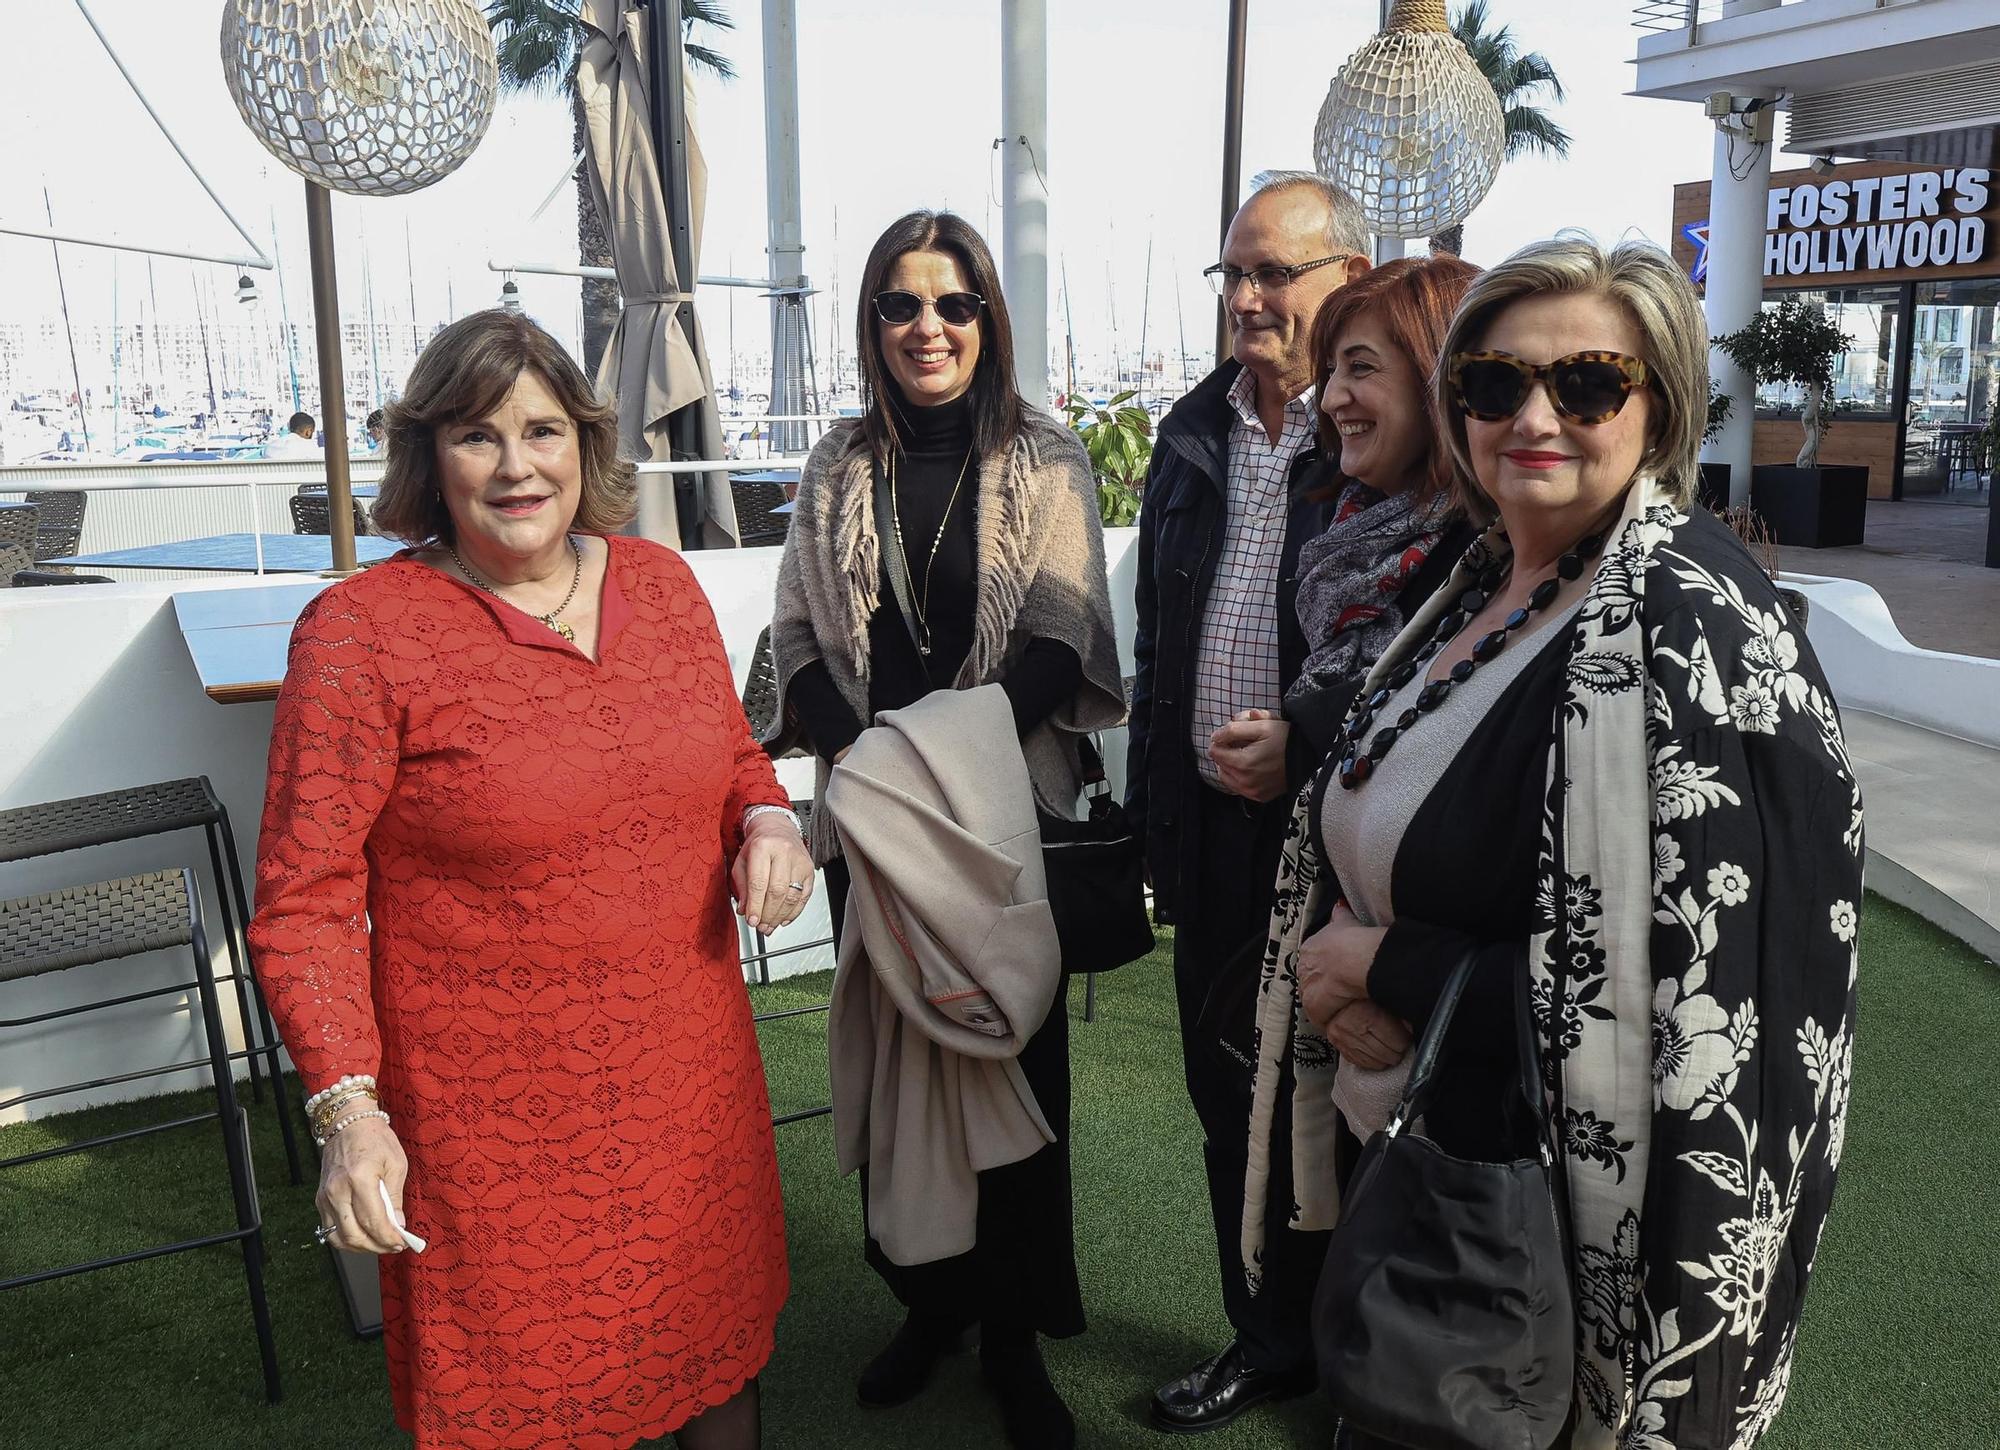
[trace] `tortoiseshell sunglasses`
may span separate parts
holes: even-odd
[[[1650,374],[1644,361],[1617,352],[1592,350],[1574,353],[1537,366],[1503,351],[1475,351],[1453,354],[1448,377],[1460,411],[1471,418],[1490,422],[1505,421],[1516,414],[1538,382],[1546,381],[1555,410],[1565,419],[1581,425],[1602,425],[1618,415],[1632,391],[1647,386]]]

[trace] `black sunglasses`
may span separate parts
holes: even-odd
[[[1546,381],[1557,414],[1583,426],[1603,424],[1618,416],[1631,392],[1647,386],[1650,374],[1644,361],[1617,352],[1592,350],[1571,354],[1541,365],[1531,364],[1509,353],[1496,351],[1461,352],[1452,356],[1448,377],[1460,411],[1471,418],[1491,422],[1512,419],[1538,382]]]
[[[917,321],[926,306],[926,299],[908,291],[891,290],[877,293],[872,300],[880,320],[891,325],[905,325]],[[953,292],[942,295],[930,303],[943,323],[954,326],[964,326],[973,323],[986,303],[983,298],[971,292]]]

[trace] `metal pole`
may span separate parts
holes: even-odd
[[[1249,0],[1230,0],[1226,71],[1221,210],[1218,238],[1218,255],[1226,240],[1227,232],[1237,210],[1240,185],[1244,84]],[[1218,300],[1216,331],[1216,363],[1218,367],[1231,354],[1228,298]]]
[[[1403,258],[1406,254],[1406,238],[1377,235],[1374,240],[1374,251],[1373,262],[1377,265]],[[1378,30],[1386,28],[1395,0],[1380,0]]]
[[[309,179],[305,181],[313,306],[329,504],[332,573],[342,575],[354,573],[357,567],[347,444],[346,400],[329,190]]]
[[[770,304],[771,359],[770,411],[781,415],[810,412],[806,397],[806,284],[803,268],[796,7],[795,0],[763,0],[763,51],[765,86],[765,145],[768,223],[767,276],[775,281]],[[781,424],[773,427],[773,440],[779,452],[804,452],[807,440],[805,424]]]
[[[1003,150],[1002,233],[1003,274],[1014,335],[1016,382],[1022,396],[1032,407],[1045,408],[1049,400],[1048,185],[1048,49],[1047,0],[1003,0],[1002,103]]]

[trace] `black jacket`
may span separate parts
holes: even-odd
[[[1197,642],[1222,543],[1229,431],[1236,417],[1227,396],[1242,366],[1232,359],[1203,380],[1170,410],[1159,427],[1141,510],[1134,649],[1137,671],[1130,712],[1126,807],[1144,840],[1159,919],[1170,922],[1196,842],[1188,795],[1198,781],[1190,738]],[[1338,481],[1313,444],[1292,464],[1289,508],[1276,600],[1282,689],[1291,686],[1308,652],[1295,607],[1299,548],[1329,525]],[[1292,785],[1302,785],[1315,763],[1304,738],[1295,730],[1290,750]],[[1288,797],[1263,808],[1289,813]]]

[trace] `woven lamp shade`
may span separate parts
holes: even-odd
[[[417,191],[449,175],[475,150],[493,119],[498,76],[494,41],[475,0],[225,0],[220,51],[227,86],[246,124],[264,145],[293,171],[335,190],[358,195],[394,195]]]
[[[1503,111],[1490,83],[1447,25],[1443,0],[1398,0],[1383,31],[1352,55],[1332,82],[1314,130],[1317,169],[1356,199],[1377,235],[1403,238],[1432,236],[1467,217],[1488,192],[1504,153]]]

